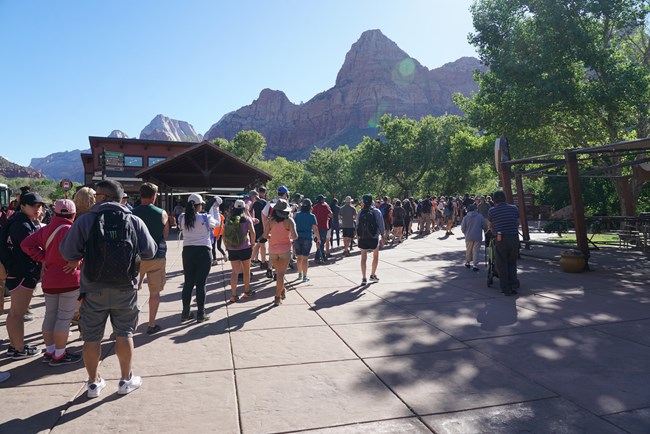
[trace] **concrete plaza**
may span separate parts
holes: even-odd
[[[158,316],[163,330],[152,337],[145,334],[148,311],[146,286],[140,293],[141,312],[133,368],[144,380],[142,388],[125,397],[116,394],[120,371],[107,327],[100,371],[109,384],[98,399],[87,399],[83,363],[53,369],[36,358],[19,361],[0,356],[0,370],[9,370],[13,377],[0,385],[0,433],[174,432],[259,433],[301,432],[320,433],[445,433],[583,432],[587,433],[650,432],[650,284],[647,257],[630,253],[596,251],[592,260],[593,272],[574,274],[561,272],[556,262],[524,257],[519,264],[522,285],[517,297],[504,297],[497,288],[487,288],[485,268],[477,274],[464,267],[464,241],[457,235],[443,239],[441,231],[381,250],[377,283],[360,287],[359,253],[344,259],[338,249],[329,265],[310,266],[310,282],[298,282],[295,270],[287,275],[287,298],[281,307],[272,307],[274,284],[256,267],[253,287],[259,291],[255,298],[228,305],[230,264],[215,265],[208,279],[207,309],[212,318],[204,323],[180,324],[182,274],[181,244],[170,241],[167,282]],[[35,320],[25,324],[27,341],[42,347],[40,329],[45,305],[38,295],[32,303]],[[82,343],[74,326],[70,348],[79,352]],[[6,341],[5,316],[0,317],[0,339]]]

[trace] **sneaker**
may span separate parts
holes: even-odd
[[[20,351],[14,350],[13,354],[12,359],[17,360],[25,359],[36,356],[41,354],[41,350],[40,350],[35,347],[33,347],[25,346],[23,350],[24,351]]]
[[[281,305],[282,304],[281,297],[274,297],[274,300],[273,305],[276,307]]]
[[[13,356],[15,352],[15,348],[13,346],[9,345],[6,351],[6,356],[9,357],[13,357]]]
[[[42,357],[41,362],[45,364],[51,362],[53,358],[53,353],[50,353],[44,352]]]
[[[210,315],[205,314],[203,315],[198,315],[197,318],[197,323],[201,323],[210,319]]]
[[[363,278],[361,283],[362,285],[366,285],[367,283],[367,279],[365,278]]]
[[[256,291],[255,290],[251,290],[249,291],[244,293],[242,297],[245,299],[247,299],[253,297],[256,293]]]
[[[299,280],[303,279],[303,276],[301,272],[300,274],[299,272],[298,277],[297,279]]]
[[[472,269],[472,271],[477,272],[479,272],[479,268],[476,266],[475,265]]]
[[[189,313],[189,314],[181,316],[181,323],[183,323],[191,320],[194,318],[194,314],[193,313]]]
[[[155,326],[150,326],[148,327],[146,332],[148,335],[152,335],[162,330],[161,326],[157,324],[153,325]]]
[[[52,357],[50,363],[49,361],[49,366],[53,367],[57,366],[61,366],[65,365],[72,364],[82,361],[82,356],[75,354],[71,354],[66,351],[61,358],[57,359],[54,357]]]
[[[118,387],[118,394],[123,395],[129,394],[139,388],[142,384],[142,379],[140,376],[136,376],[131,373],[130,380],[120,380]]]
[[[303,276],[302,280],[305,282],[309,281],[311,279],[307,276]]]
[[[99,378],[98,382],[88,383],[87,388],[87,397],[90,398],[95,398],[99,396],[102,390],[106,387],[106,383],[104,379],[103,378]]]
[[[375,282],[379,281],[379,279],[375,274],[371,274],[373,275],[370,275],[370,280]]]
[[[34,318],[34,314],[29,311],[27,311],[24,315],[24,322],[32,321]]]
[[[465,266],[465,268],[469,269],[470,267],[470,263],[468,262],[466,262],[464,266]]]

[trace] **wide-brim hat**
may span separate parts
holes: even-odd
[[[290,207],[287,201],[283,199],[279,199],[274,205],[273,203],[273,209],[274,213],[276,213],[281,216],[288,216],[290,211]]]

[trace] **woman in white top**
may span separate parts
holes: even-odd
[[[188,203],[183,214],[179,215],[178,226],[183,234],[183,246],[182,257],[184,273],[184,281],[182,293],[182,307],[181,323],[193,319],[194,315],[190,313],[190,304],[194,287],[196,287],[197,317],[197,322],[203,322],[210,318],[205,312],[205,285],[211,266],[212,259],[211,252],[211,239],[212,229],[217,225],[217,221],[211,216],[202,211],[205,202],[199,194],[191,194],[188,199]]]

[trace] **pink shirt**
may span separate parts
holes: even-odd
[[[289,228],[286,227],[290,221],[286,220],[282,222],[271,222],[272,228],[271,226],[269,245],[269,253],[276,254],[283,254],[291,251],[292,244],[290,238],[290,225]]]

